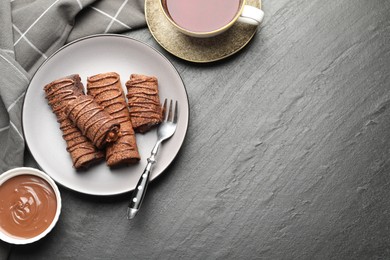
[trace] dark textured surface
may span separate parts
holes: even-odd
[[[182,61],[167,54],[179,71],[186,85],[190,101],[191,119],[187,137],[180,153],[171,167],[157,180],[151,184],[142,208],[137,218],[130,222],[126,218],[127,196],[108,198],[87,197],[61,188],[63,203],[61,219],[51,234],[33,245],[13,247],[9,259],[298,259],[390,259],[390,48],[390,2],[381,0],[311,1],[307,0],[287,1],[263,1],[266,16],[262,28],[247,47],[227,60],[209,65],[196,65]],[[160,49],[145,28],[128,34]]]

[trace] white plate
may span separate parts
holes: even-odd
[[[73,168],[70,156],[66,150],[66,145],[55,116],[48,105],[43,88],[47,84],[56,79],[72,74],[79,74],[85,87],[87,77],[100,73],[115,71],[121,76],[122,86],[127,94],[125,83],[129,78],[130,74],[134,73],[157,76],[159,83],[160,99],[169,98],[179,101],[179,116],[177,130],[172,138],[164,142],[157,157],[157,161],[152,170],[151,180],[155,179],[166,169],[176,156],[185,138],[189,119],[189,107],[187,94],[181,78],[177,71],[169,61],[160,53],[146,44],[122,35],[109,35],[105,34],[87,37],[68,44],[51,56],[38,70],[32,80],[26,93],[23,110],[23,127],[27,145],[39,166],[57,182],[62,185],[78,192],[94,195],[114,195],[123,193],[133,190],[146,165],[146,160],[149,156],[157,138],[155,129],[143,135],[136,134],[137,143],[142,160],[138,164],[115,169],[111,169],[103,162],[91,167],[86,171],[77,171]]]

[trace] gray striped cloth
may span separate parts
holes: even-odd
[[[81,37],[98,33],[119,33],[128,31],[145,25],[144,10],[144,0],[10,0],[0,0],[0,7],[0,133],[0,173],[12,168],[25,165],[24,159],[25,145],[21,121],[21,113],[25,92],[32,75],[43,62],[54,52],[66,43]]]

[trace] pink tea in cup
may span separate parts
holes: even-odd
[[[165,0],[165,7],[170,17],[176,24],[186,30],[194,32],[209,32],[217,30],[230,23],[238,13],[242,3],[242,0]]]

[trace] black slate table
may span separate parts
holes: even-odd
[[[249,45],[232,57],[216,63],[199,65],[183,61],[165,52],[156,42],[146,28],[127,34],[160,49],[173,63],[181,75],[188,91],[190,106],[190,124],[185,141],[179,155],[163,175],[151,184],[139,215],[132,221],[126,220],[126,209],[129,195],[105,198],[85,196],[62,188],[63,208],[60,220],[52,232],[44,239],[31,245],[12,247],[8,259],[390,259],[390,4],[388,0],[348,0],[342,1],[296,0],[263,1],[263,9],[266,15],[263,24]]]

